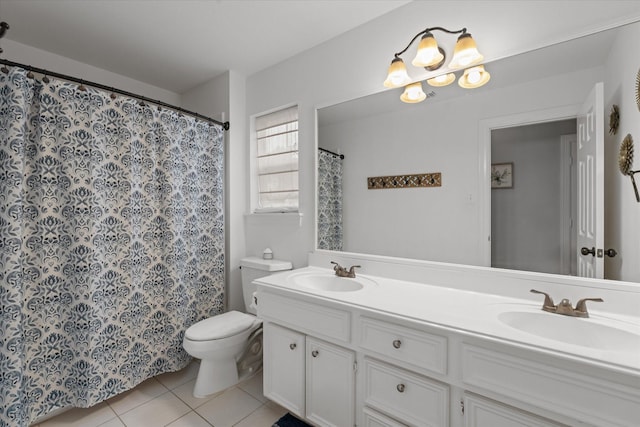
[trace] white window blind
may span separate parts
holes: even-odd
[[[298,209],[298,108],[295,106],[257,117],[255,123],[257,146],[258,202],[257,211],[292,211]]]

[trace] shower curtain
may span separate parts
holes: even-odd
[[[55,409],[69,406],[87,407],[129,389],[151,376],[184,368],[190,359],[181,346],[185,329],[196,321],[224,311],[223,128],[179,113],[59,80],[38,81],[16,66],[0,77],[0,426],[24,426]]]
[[[343,160],[340,156],[318,149],[318,249],[335,250],[341,251],[343,246],[342,209],[342,186]]]

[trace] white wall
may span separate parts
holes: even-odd
[[[7,39],[2,39],[3,59],[36,67],[109,86],[177,106],[181,106],[181,99],[179,94],[154,86],[102,69],[55,54],[23,44]]]
[[[447,7],[445,2],[412,2],[394,11],[325,43],[247,78],[247,117],[285,105],[297,104],[299,108],[300,180],[300,208],[304,215],[301,227],[279,226],[259,219],[246,229],[247,253],[259,254],[268,243],[279,258],[291,259],[296,267],[307,265],[307,253],[315,249],[315,108],[374,93],[379,92],[392,53],[403,47],[409,37],[428,24],[456,27],[467,25],[468,21],[485,23],[484,32],[490,39],[486,44],[494,47],[492,59],[529,50],[552,37],[557,41],[565,39],[568,34],[574,35],[597,28],[603,28],[605,21],[611,22],[615,11],[607,17],[590,12],[582,12],[595,4],[586,5],[580,10],[575,9],[576,18],[566,22],[565,33],[555,32],[552,36],[536,34],[515,48],[507,48],[492,29],[503,19],[512,19],[505,14],[497,15],[488,8],[461,7],[457,22],[438,22],[434,17],[433,7]],[[465,155],[459,162],[459,171],[477,171],[478,164],[470,159],[477,156],[478,129],[445,129],[443,125],[438,137],[457,142]],[[443,167],[447,187],[428,193],[455,200],[454,209],[474,210],[459,198],[459,193],[444,191],[453,187],[468,193],[475,192],[477,175],[459,176],[452,169]],[[481,119],[498,113],[486,110],[495,104],[488,97],[484,102],[471,105],[460,113]],[[554,99],[555,91],[545,88],[533,93],[540,101],[533,105],[555,105],[548,98]],[[441,105],[432,112],[446,123],[450,123],[448,115],[457,113],[447,106]],[[509,111],[527,111],[531,104],[528,99],[514,99]],[[535,2],[518,4],[518,8],[537,7]],[[579,99],[578,94],[568,94],[569,100]],[[514,6],[504,1],[499,8]],[[474,216],[468,223],[478,223],[478,218]],[[470,248],[464,257],[469,256],[476,248]],[[586,13],[583,20],[579,13]]]
[[[615,248],[620,254],[614,258],[605,258],[605,271],[608,277],[630,281],[640,282],[640,203],[636,202],[630,178],[621,174],[618,167],[618,154],[620,145],[624,137],[630,133],[635,140],[636,156],[633,170],[640,169],[639,153],[640,141],[640,110],[636,103],[636,79],[640,70],[640,57],[636,54],[640,49],[640,25],[635,25],[624,29],[620,34],[605,65],[605,113],[607,117],[613,104],[619,105],[620,113],[620,125],[616,135],[611,135],[607,132],[605,136],[605,220],[605,248]],[[640,173],[635,179],[640,185]],[[609,129],[607,120],[604,128]]]
[[[247,78],[247,117],[284,105],[298,104],[300,115],[299,123],[301,210],[305,215],[301,228],[281,226],[257,219],[247,231],[247,252],[256,254],[261,252],[267,242],[281,258],[291,259],[296,267],[305,266],[307,253],[315,249],[315,172],[315,108],[378,92],[385,75],[390,56],[406,43],[415,30],[423,28],[427,19],[430,24],[457,27],[461,22],[483,20],[490,28],[485,28],[485,34],[495,35],[491,28],[508,14],[485,16],[486,9],[460,8],[459,23],[441,23],[429,18],[434,16],[431,2],[413,2],[384,16],[252,76]],[[463,127],[453,126],[451,116],[455,114],[477,120],[528,111],[534,106],[538,108],[551,108],[582,102],[595,80],[603,77],[602,71],[591,70],[580,75],[578,81],[550,82],[547,86],[541,82],[523,86],[532,96],[510,97],[506,91],[497,98],[510,101],[505,105],[497,105],[494,94],[468,104],[460,111],[447,104],[440,104],[428,111],[435,126],[435,140],[447,140],[458,146],[461,155],[454,160],[449,152],[444,157],[431,159],[423,166],[429,171],[440,171],[444,173],[442,189],[427,190],[428,197],[448,201],[451,215],[466,215],[462,211],[469,212],[466,220],[459,223],[464,232],[455,234],[455,238],[478,227],[480,215],[472,196],[477,193],[478,126]],[[612,22],[611,15],[607,17],[588,9],[597,3],[590,3],[583,8],[573,10],[575,17],[567,21],[566,33],[557,32],[553,35],[557,41],[566,39],[568,35],[586,34],[593,30],[605,28],[605,21]],[[515,49],[502,49],[494,59],[540,47],[542,38],[550,36],[538,33],[531,40],[524,42]],[[474,251],[480,251],[479,247],[472,245],[462,250],[460,258],[472,262]],[[558,99],[558,85],[569,84],[571,89],[564,99]],[[518,3],[518,7],[535,7],[534,2],[525,4]],[[619,15],[621,21],[630,17],[627,12]],[[501,40],[492,38],[491,42],[501,46]],[[636,248],[635,254],[640,254],[640,249]],[[430,108],[428,103],[423,108]]]

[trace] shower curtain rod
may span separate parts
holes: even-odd
[[[344,159],[344,155],[335,153],[329,150],[319,147],[318,148],[318,149],[327,153],[335,156],[341,158],[339,159]]]
[[[0,64],[16,67],[20,67],[29,71],[77,83],[81,85],[86,85],[139,100],[145,102],[150,103],[180,112],[197,118],[203,120],[220,125],[227,131],[230,127],[229,121],[221,122],[212,118],[170,104],[118,89],[101,84],[81,79],[71,76],[35,67],[28,65],[10,61],[0,58]]]

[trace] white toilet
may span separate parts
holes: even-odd
[[[254,296],[257,286],[252,283],[255,279],[275,273],[292,269],[292,263],[273,259],[267,260],[255,257],[241,259],[241,276],[246,313],[231,311],[202,320],[186,329],[183,346],[188,354],[201,360],[200,366],[193,393],[194,397],[202,397],[225,389],[252,375],[262,368],[262,321],[256,317],[256,310]]]

